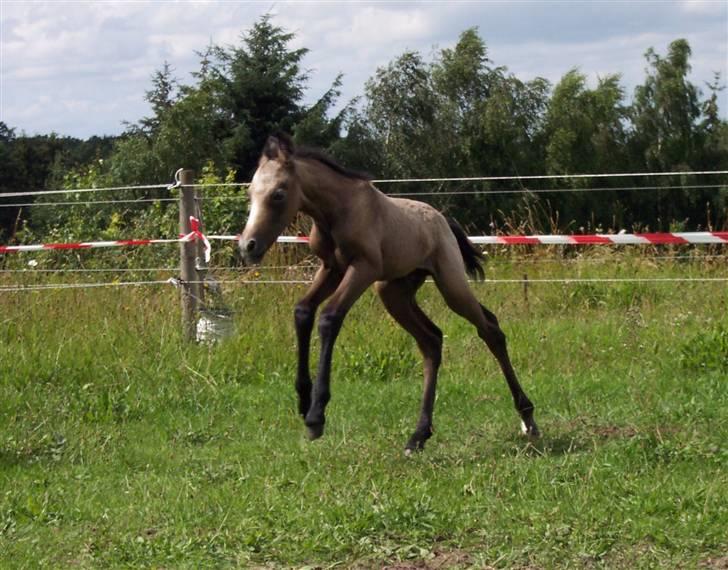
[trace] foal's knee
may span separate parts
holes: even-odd
[[[309,304],[305,303],[299,303],[295,305],[294,314],[294,321],[297,329],[310,329],[312,328],[315,316],[315,312]]]
[[[335,338],[340,330],[345,315],[335,310],[324,310],[320,315],[318,328],[320,336],[323,340]]]

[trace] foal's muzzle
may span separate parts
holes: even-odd
[[[239,248],[243,259],[246,265],[251,265],[258,264],[261,260],[265,252],[265,248],[261,246],[260,242],[253,238],[245,240],[241,238],[239,241]]]
[[[256,240],[254,239],[250,239],[244,242],[243,244],[242,240],[240,246],[245,253],[251,254],[255,251],[257,244]]]

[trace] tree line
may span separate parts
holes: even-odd
[[[475,27],[464,31],[454,47],[442,49],[429,59],[412,50],[401,54],[370,77],[360,98],[341,104],[341,75],[311,104],[306,104],[309,74],[301,65],[308,49],[290,47],[294,36],[264,16],[232,46],[209,45],[198,53],[199,63],[190,83],[182,83],[167,62],[153,76],[146,95],[151,115],[128,125],[120,137],[96,137],[83,141],[54,135],[26,137],[0,122],[0,193],[29,189],[152,184],[167,181],[179,166],[193,169],[208,182],[249,180],[267,135],[280,129],[291,133],[297,143],[322,148],[345,165],[385,178],[555,175],[659,171],[676,173],[666,178],[564,179],[543,181],[406,184],[381,189],[391,192],[417,193],[474,231],[490,232],[496,229],[579,231],[694,229],[725,226],[728,219],[728,177],[689,177],[679,174],[689,170],[728,170],[728,122],[720,116],[718,102],[722,78],[718,75],[702,89],[689,81],[691,50],[686,39],[671,42],[664,53],[648,49],[644,80],[629,98],[618,74],[603,76],[592,87],[582,71],[574,67],[554,85],[542,78],[524,81],[490,59],[487,46]],[[60,208],[0,208],[0,240],[31,236],[113,235],[144,224],[173,228],[174,216],[166,204],[145,201],[119,208],[107,205]],[[218,229],[238,231],[245,217],[243,202],[211,205],[205,221]],[[167,195],[162,191],[128,191],[129,199],[160,198]],[[451,189],[461,192],[494,191],[490,194],[430,195]],[[80,198],[67,195],[43,200],[71,201]],[[579,192],[539,193],[551,189],[575,189]],[[529,189],[533,193],[497,193],[514,189]]]

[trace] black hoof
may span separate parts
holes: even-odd
[[[418,453],[422,453],[424,450],[424,442],[421,442],[419,446],[417,446],[411,447],[409,443],[405,448],[404,452],[406,457],[409,457],[413,455]]]
[[[323,435],[324,431],[324,423],[318,424],[307,425],[308,438],[312,441],[318,439]]]
[[[432,429],[430,428],[423,431],[417,430],[411,437],[405,447],[405,455],[409,456],[413,453],[423,451],[427,440],[432,436]]]

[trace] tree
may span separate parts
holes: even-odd
[[[482,167],[483,133],[481,120],[496,86],[502,78],[503,68],[491,68],[487,53],[487,46],[474,27],[463,32],[454,48],[444,48],[433,62],[431,70],[433,84],[438,96],[436,118],[437,128],[448,147],[452,171],[456,170],[465,175],[473,175]]]
[[[447,176],[466,177],[487,174],[504,174],[540,168],[538,139],[550,85],[543,78],[525,83],[508,74],[504,67],[491,67],[486,45],[474,27],[463,32],[454,48],[445,48],[428,64],[418,52],[405,52],[385,67],[379,68],[367,84],[363,111],[350,124],[347,139],[355,138],[371,162],[377,161],[386,177]],[[490,215],[502,205],[511,205],[514,200],[470,195],[466,198],[437,198],[438,206],[448,210],[464,223],[485,227],[491,220]],[[489,186],[482,183],[458,183],[457,190],[481,190]],[[398,190],[413,192],[432,190],[431,186],[397,186]]]
[[[525,83],[512,75],[503,74],[493,83],[487,103],[483,107],[479,117],[479,135],[474,152],[478,158],[475,164],[474,172],[482,173],[486,172],[492,175],[530,174],[538,174],[544,171],[543,146],[543,137],[545,114],[549,99],[550,83],[545,79],[539,77]]]
[[[623,159],[625,140],[623,125],[626,118],[626,110],[622,103],[624,94],[617,75],[600,78],[596,89],[588,89],[586,82],[586,76],[577,70],[572,68],[555,87],[548,108],[545,125],[546,137],[546,165],[548,173],[553,174],[596,172],[614,172],[624,166]]]
[[[678,39],[669,44],[667,56],[663,58],[651,48],[645,54],[648,63],[646,82],[636,88],[630,116],[633,124],[632,142],[637,159],[649,170],[672,171],[689,169],[695,156],[696,144],[696,125],[701,113],[698,88],[687,79],[690,68],[691,49],[686,39]]]
[[[721,83],[721,77],[719,73],[715,73],[714,80],[706,85],[712,95],[701,104],[702,120],[698,126],[701,154],[699,163],[697,167],[703,170],[719,169],[724,170],[728,168],[728,121],[721,119],[718,104],[718,94],[726,88]]]
[[[386,161],[383,166],[387,177],[404,177],[442,172],[439,168],[444,157],[441,145],[446,144],[447,133],[438,130],[437,120],[438,101],[432,81],[430,69],[419,53],[408,51],[397,58],[387,66],[376,70],[375,76],[368,81],[365,88],[366,104],[363,114],[373,136],[381,146]]]
[[[292,49],[288,47],[295,36],[272,24],[270,15],[264,15],[242,38],[242,46],[215,49],[218,62],[216,75],[222,86],[222,104],[229,116],[229,133],[224,142],[228,164],[237,171],[240,179],[248,180],[257,162],[258,154],[268,136],[277,130],[292,131],[294,126],[303,116],[302,101],[308,74],[301,70],[301,61],[308,51],[304,48]]]
[[[678,172],[699,168],[701,164],[711,163],[720,159],[720,151],[711,157],[707,144],[711,144],[713,152],[721,147],[721,124],[709,100],[702,105],[700,101],[701,92],[689,79],[691,49],[686,39],[678,39],[669,44],[666,57],[662,57],[651,48],[645,54],[648,63],[646,82],[636,88],[630,115],[632,122],[632,130],[630,134],[630,152],[634,161],[634,168],[652,171]],[[635,208],[664,228],[673,220],[698,220],[704,218],[706,203],[713,200],[713,192],[709,190],[673,190],[662,191],[648,197],[637,197],[633,200]],[[660,178],[660,183],[666,186],[679,184],[682,180],[677,176]],[[693,184],[699,183],[701,179],[691,178]],[[701,123],[702,113],[708,114]],[[713,164],[710,169],[718,167]]]
[[[212,46],[200,54],[200,70],[192,74],[198,82],[193,86],[181,85],[172,76],[172,68],[167,62],[152,78],[153,88],[146,92],[146,98],[152,107],[153,115],[142,119],[135,125],[130,125],[126,133],[117,143],[111,159],[111,173],[114,184],[149,184],[171,180],[174,173],[180,167],[188,168],[201,172],[202,166],[212,162],[220,172],[225,172],[225,167],[221,141],[228,134],[226,114],[221,105],[221,84],[219,78],[212,74],[210,61]]]
[[[440,51],[439,59],[432,67],[433,80],[438,93],[454,104],[461,116],[466,117],[481,103],[490,95],[493,81],[501,73],[502,69],[493,70],[488,67],[489,62],[486,44],[478,34],[477,28],[469,28],[460,35],[457,45],[452,49],[447,48]]]
[[[0,198],[5,193],[19,190],[25,173],[24,165],[16,152],[13,144],[16,138],[15,130],[11,128],[5,123],[0,121]],[[19,211],[15,208],[4,207],[0,209],[0,239],[4,238],[12,233],[13,227]]]
[[[571,69],[556,85],[548,105],[544,126],[545,158],[545,171],[549,174],[570,174],[623,172],[627,166],[626,141],[624,127],[627,117],[627,111],[624,105],[624,92],[618,75],[609,75],[599,79],[596,88],[588,88],[586,76],[577,69]],[[571,193],[550,197],[550,204],[561,219],[583,225],[591,220],[596,226],[623,222],[623,207],[614,194]],[[587,178],[575,178],[549,182],[549,184],[578,188],[591,186],[594,182]]]
[[[304,111],[293,129],[294,137],[297,143],[314,147],[329,148],[339,140],[343,124],[352,109],[352,105],[347,105],[334,116],[330,116],[331,111],[341,94],[342,76],[339,73],[330,89],[314,104]]]
[[[150,104],[153,114],[151,117],[144,118],[139,121],[139,125],[142,132],[148,136],[154,136],[158,131],[166,113],[173,107],[177,98],[176,93],[179,87],[178,81],[173,75],[173,71],[171,65],[165,61],[161,70],[157,70],[152,77],[152,89],[145,93],[145,100]]]

